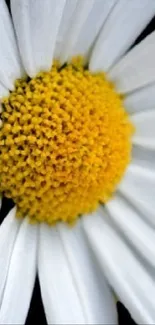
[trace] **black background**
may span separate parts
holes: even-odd
[[[38,278],[36,280],[32,298],[29,311],[26,322],[26,325],[33,325],[39,323],[43,324],[41,325],[45,325],[47,324],[45,316],[41,298],[39,283]],[[119,302],[118,301],[117,306],[119,321],[119,325],[124,325],[129,324],[127,325],[132,325],[136,324],[132,319],[130,315],[123,305]],[[12,201],[7,199],[3,199],[2,204],[2,208],[0,214],[0,225],[3,220],[7,214],[9,210],[13,207],[13,203]],[[155,30],[155,18],[153,18],[149,24],[143,32],[137,39],[135,43],[131,46],[133,46],[139,42],[150,33],[154,30]],[[6,2],[10,10],[10,0],[6,0]]]

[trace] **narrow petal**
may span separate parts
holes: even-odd
[[[149,149],[155,150],[155,110],[149,110],[151,111],[142,112],[132,115],[132,121],[135,126],[135,133],[133,137],[133,143]]]
[[[149,263],[155,268],[155,229],[152,229],[142,218],[140,214],[136,211],[134,207],[121,196],[117,194],[114,199],[110,200],[107,204],[106,209],[108,212],[110,217],[118,227],[124,234],[129,241]]]
[[[81,224],[79,221],[78,225],[71,229],[67,226],[60,224],[59,229],[60,236],[65,253],[72,275],[77,291],[82,302],[84,312],[87,324],[117,324],[117,317],[116,308],[113,300],[112,295],[104,278],[100,273],[97,265],[94,261],[93,256],[90,251],[81,228]]]
[[[37,226],[32,225],[28,224],[27,220],[25,219],[22,224],[19,231],[14,247],[12,254],[7,277],[2,303],[0,309],[0,324],[24,324],[28,311],[32,293],[36,274],[36,262],[37,240]]]
[[[147,85],[155,81],[155,66],[154,62],[155,52],[155,32],[153,32],[142,41],[142,42],[137,45],[122,58],[109,72],[109,77],[115,84],[118,91],[122,93],[126,93]]]
[[[115,62],[124,54],[144,28],[155,14],[155,2],[152,0],[147,0],[125,1],[119,0],[116,4],[110,14],[104,26],[94,47],[91,58],[90,63],[90,68],[92,71],[101,70],[108,71]]]
[[[124,105],[126,109],[130,114],[135,113],[141,111],[145,111],[151,109],[153,109],[155,105],[155,83],[154,83],[150,85],[149,85],[138,90],[126,96],[124,101]]]
[[[4,289],[8,271],[10,264],[11,257],[14,246],[15,241],[19,230],[20,224],[19,220],[15,219],[16,209],[17,208],[13,208],[6,217],[0,227],[0,305],[1,305],[3,294]]]
[[[134,163],[129,166],[127,171],[122,181],[119,186],[119,189],[122,193],[135,207],[145,218],[147,220],[153,225],[155,225],[155,176],[154,167],[153,167],[152,171],[149,167],[147,168],[139,166]]]
[[[64,250],[58,231],[54,228],[50,228],[44,225],[41,225],[40,232],[39,255],[38,268],[41,291],[46,316],[48,324],[85,324],[86,322],[82,302],[77,291],[75,284]]]
[[[11,0],[11,9],[19,46],[22,59],[25,69],[29,76],[32,77],[36,75],[36,73],[42,70],[49,70],[52,64],[53,57],[58,30],[63,12],[63,9],[65,4],[65,0],[39,0],[35,1],[27,0],[19,1],[21,0]]]
[[[59,47],[56,54],[60,53],[60,57],[63,62],[67,61],[70,57],[78,55],[82,55],[86,57],[88,55],[93,43],[97,36],[107,16],[115,1],[115,0],[106,1],[98,0],[99,1],[94,0],[90,0],[86,1],[80,0],[76,1],[68,0],[66,3],[65,11],[63,17],[62,24],[60,25],[60,29],[58,37],[59,37]],[[74,5],[74,13],[73,10],[73,3]]]
[[[154,324],[155,320],[155,282],[149,273],[149,269],[146,269],[147,265],[143,265],[134,254],[130,247],[129,247],[115,228],[114,224],[110,221],[105,211],[102,209],[95,214],[83,219],[84,229],[91,247],[95,254],[103,271],[112,287],[113,287],[117,295],[130,312],[135,321],[140,324]]]
[[[14,81],[18,78],[22,77],[22,76],[24,72],[21,63],[16,43],[15,37],[11,20],[8,10],[7,6],[4,0],[0,0],[0,37],[1,41],[0,60],[0,83],[4,85],[7,89],[13,90],[14,88]]]

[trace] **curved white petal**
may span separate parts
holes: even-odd
[[[115,84],[118,91],[122,93],[126,93],[147,85],[155,81],[155,66],[154,62],[155,52],[155,32],[153,32],[130,51],[115,65],[109,70],[108,76]]]
[[[7,88],[11,90],[15,89],[14,88],[14,81],[18,78],[22,77],[24,71],[23,70],[20,59],[16,43],[15,37],[11,20],[7,7],[7,6],[4,0],[0,0],[0,38],[1,42],[0,59],[0,82]]]
[[[100,209],[97,213],[83,219],[84,229],[90,244],[100,264],[100,265],[108,280],[114,289],[117,295],[131,313],[136,322],[142,324],[154,324],[155,320],[155,279],[151,277],[145,265],[141,264],[137,257],[127,245],[121,236],[116,230],[114,224],[109,219],[104,210]]]
[[[139,252],[154,268],[155,266],[155,229],[153,229],[142,219],[141,214],[138,214],[135,208],[120,195],[116,194],[115,197],[106,204],[106,208],[109,213],[109,216],[115,223],[123,233],[128,239],[130,243],[134,245]]]
[[[65,0],[33,0],[35,1],[27,0],[11,0],[11,9],[19,46],[22,59],[25,69],[29,76],[32,77],[38,72],[42,70],[49,70],[52,64],[53,57],[56,39],[65,3]]]
[[[138,165],[134,163],[129,166],[123,179],[119,186],[119,189],[122,193],[136,208],[152,225],[155,225],[155,175],[154,166],[152,170]]]
[[[39,254],[38,268],[41,291],[46,317],[49,324],[73,324],[85,324],[86,321],[82,306],[82,303],[80,299],[73,280],[68,263],[66,258],[61,240],[59,234],[55,228],[51,228],[45,225],[41,225],[40,230],[39,247],[38,256]]]
[[[69,265],[72,277],[76,287],[79,297],[82,302],[83,309],[86,321],[86,324],[117,324],[117,314],[116,309],[112,295],[104,278],[100,273],[94,257],[89,249],[82,230],[80,221],[77,225],[70,229],[69,227],[62,224],[58,226],[60,236],[64,250],[65,255]]]
[[[124,104],[125,108],[130,114],[151,109],[153,109],[155,106],[155,83],[154,83],[139,89],[133,92],[125,97]]]
[[[4,220],[0,227],[0,306],[2,301],[4,288],[5,286],[7,275],[10,263],[12,253],[14,245],[19,229],[21,222],[15,218],[16,210],[16,208],[13,208],[8,214]]]
[[[0,324],[24,324],[28,311],[32,293],[36,274],[36,262],[37,240],[37,226],[30,225],[25,218],[22,224],[19,231],[14,247],[12,254],[5,286],[4,291],[2,302],[0,309]],[[7,246],[7,240],[6,243]]]
[[[58,46],[56,50],[56,54],[60,57],[62,62],[66,61],[73,56],[80,55],[87,56],[98,34],[100,29],[107,17],[115,1],[115,0],[104,1],[100,0],[79,0],[77,1],[67,0],[63,18],[60,28],[58,36]],[[74,3],[74,8],[72,7]]]
[[[132,140],[134,144],[137,144],[141,146],[147,148],[145,149],[150,149],[155,150],[155,109],[153,110],[142,112],[132,115],[131,119],[133,123],[135,126],[135,133]]]
[[[122,56],[135,40],[140,33],[154,15],[155,13],[155,4],[154,0],[145,0],[125,1],[119,0],[114,7],[109,16],[104,26],[94,47],[90,61],[90,70],[94,71],[101,70],[108,71],[111,66]]]

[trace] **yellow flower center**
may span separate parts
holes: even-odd
[[[28,216],[33,221],[46,222],[50,224],[54,224],[59,221],[63,221],[73,224],[80,215],[93,211],[100,202],[104,203],[110,198],[122,176],[130,160],[131,146],[131,137],[133,128],[123,107],[121,96],[117,94],[113,86],[106,78],[104,73],[91,74],[78,59],[60,68],[59,64],[55,64],[49,72],[42,72],[29,81],[21,80],[16,81],[14,90],[8,97],[3,99],[2,126],[0,132],[0,190],[5,196],[13,199],[17,206],[18,215],[23,217]]]

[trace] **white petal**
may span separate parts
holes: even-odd
[[[133,137],[133,143],[149,149],[155,150],[155,110],[150,111],[142,112],[132,115],[131,119],[133,123],[135,126],[135,133]]]
[[[49,70],[52,64],[53,57],[56,39],[60,22],[63,13],[63,9],[65,4],[65,0],[33,0],[35,1],[27,0],[11,0],[11,7],[13,18],[15,28],[17,36],[21,55],[25,69],[29,76],[32,77],[39,71],[44,70]]]
[[[124,105],[126,109],[130,114],[133,113],[146,110],[153,109],[155,105],[155,83],[151,84],[138,90],[126,96],[124,101]]]
[[[116,308],[111,293],[105,280],[103,276],[101,277],[98,266],[94,260],[90,250],[89,249],[82,230],[80,221],[76,226],[70,229],[69,227],[61,224],[59,226],[59,231],[66,257],[68,261],[71,272],[77,291],[82,302],[84,312],[87,325],[88,324],[117,324],[117,317]]]
[[[132,153],[132,161],[140,166],[148,169],[152,169],[153,171],[155,164],[155,151],[153,150],[148,150],[145,148],[140,146],[134,145],[133,144]]]
[[[25,218],[21,226],[16,240],[11,258],[9,269],[2,302],[0,309],[0,324],[24,324],[28,311],[35,280],[36,272],[36,262],[37,240],[37,226],[32,225],[28,224],[27,220]]]
[[[106,206],[107,210],[109,213],[110,217],[128,239],[130,243],[134,245],[139,252],[154,268],[155,266],[155,229],[152,229],[142,218],[137,212],[135,208],[121,196],[117,194],[114,199],[110,200]]]
[[[126,197],[146,219],[147,220],[153,225],[155,225],[155,174],[154,169],[144,168],[133,163],[129,166],[127,171],[122,181],[119,186],[119,189]]]
[[[8,96],[9,92],[9,91],[6,87],[1,84],[0,85],[0,99],[6,96]]]
[[[58,34],[56,40],[55,48],[54,53],[54,57],[59,58],[60,56],[60,54],[63,50],[66,39],[66,37],[68,30],[69,30],[73,15],[75,15],[76,9],[77,4],[78,0],[73,0],[75,1],[70,0],[66,0],[66,3],[64,8],[62,18],[59,27]]]
[[[145,0],[125,1],[119,0],[116,4],[110,14],[101,32],[93,50],[90,62],[90,68],[92,71],[101,70],[107,71],[126,51],[131,45],[147,24],[154,15],[155,13],[155,4],[154,0]]]
[[[62,62],[64,62],[72,56],[80,55],[87,56],[96,37],[101,27],[106,19],[109,12],[113,5],[115,0],[104,1],[100,0],[90,0],[86,1],[80,0],[76,1],[68,0],[66,4],[64,15],[64,19],[62,24],[60,27],[59,42],[61,42],[61,47],[59,47],[60,55]],[[77,5],[73,13],[73,3]],[[72,11],[72,16],[68,14]]]
[[[20,223],[15,217],[16,212],[16,208],[13,208],[8,214],[0,227],[0,305],[1,305],[3,294],[5,284],[9,267],[10,263],[10,261],[14,245],[18,231],[19,231]]]
[[[117,295],[131,313],[136,322],[142,324],[154,324],[155,320],[155,282],[149,273],[149,270],[145,269],[145,266],[140,263],[137,257],[127,245],[119,233],[115,229],[114,225],[110,221],[105,211],[102,209],[97,213],[83,219],[84,227],[86,233],[90,244],[100,264],[100,265],[108,280],[114,289]]]
[[[155,66],[154,62],[155,52],[155,32],[153,32],[142,41],[142,42],[137,45],[122,58],[109,72],[108,76],[116,85],[117,90],[122,93],[126,93],[147,85],[155,81]]]
[[[39,257],[39,263],[38,267],[40,284],[41,288],[41,292],[47,320],[49,324],[85,324],[86,322],[85,316],[83,310],[82,302],[76,289],[75,283],[70,270],[67,259],[65,255],[64,250],[59,234],[55,228],[51,228],[45,225],[41,225],[40,232]]]
[[[66,62],[72,54],[73,49],[77,41],[79,35],[82,29],[84,24],[88,17],[91,11],[93,6],[94,0],[88,0],[82,1],[84,0],[78,0],[75,12],[75,14],[72,19],[71,22],[64,44],[64,46],[62,50],[62,53],[60,57],[62,62]]]
[[[17,47],[14,33],[12,24],[8,10],[6,4],[4,0],[0,0],[0,37],[1,41],[0,60],[0,82],[7,88],[11,90],[15,89],[14,88],[14,81],[18,78],[22,77],[23,73],[23,69],[21,63]]]

